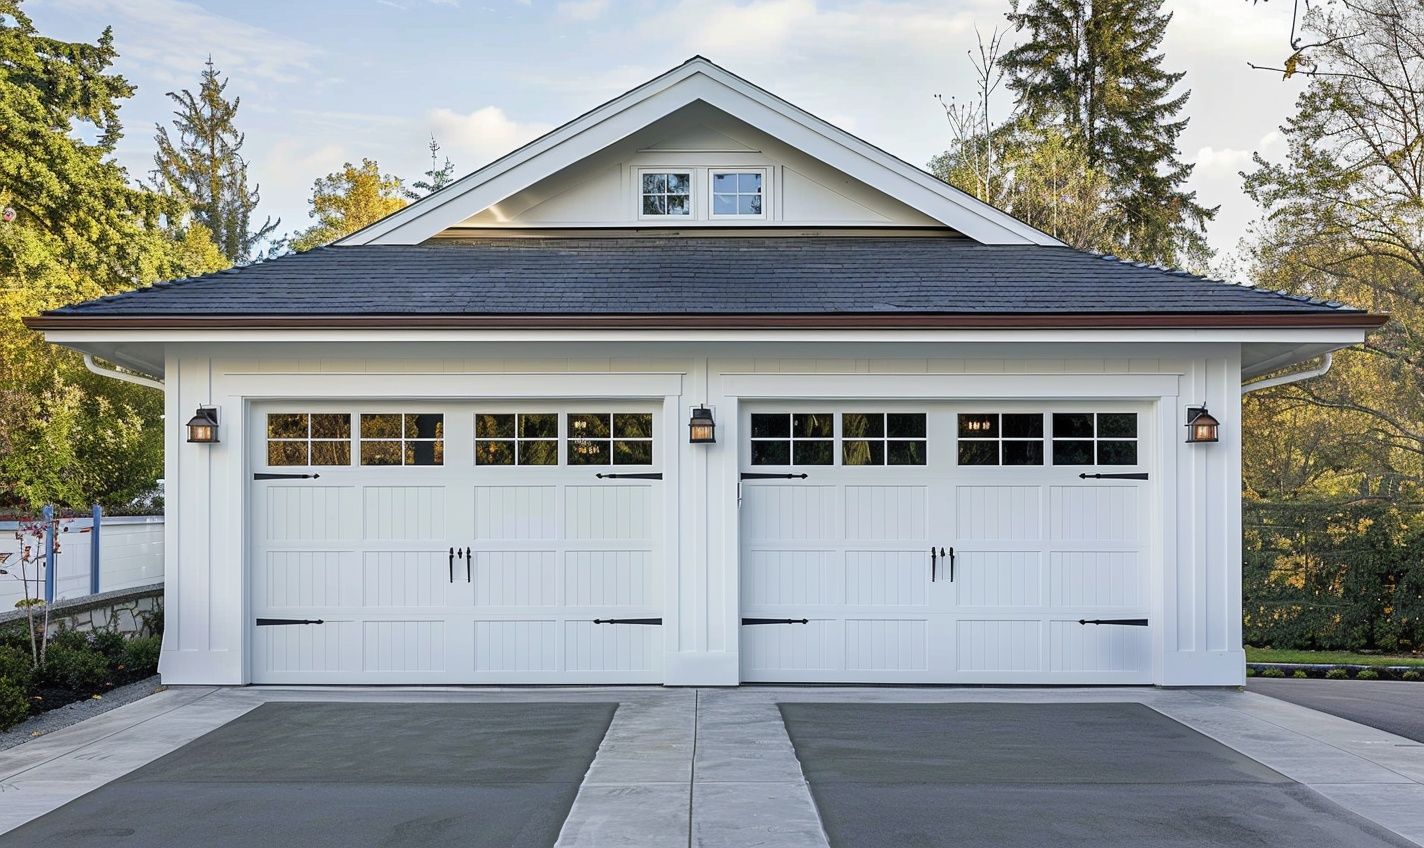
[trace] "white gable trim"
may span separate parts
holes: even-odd
[[[1060,245],[1060,241],[946,184],[931,175],[749,83],[698,56],[470,174],[451,185],[336,242],[340,245],[387,244],[418,244],[691,103],[703,101],[982,243]]]

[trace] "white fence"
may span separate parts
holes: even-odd
[[[164,518],[160,516],[103,516],[99,534],[99,591],[104,592],[162,582],[164,570]],[[54,600],[73,599],[91,594],[91,554],[93,546],[92,518],[86,516],[58,521]],[[0,612],[11,610],[25,595],[20,573],[20,545],[27,544],[38,547],[42,560],[44,542],[31,536],[22,542],[15,537],[20,523],[0,521],[0,555],[11,554],[0,567],[10,573],[0,576]],[[36,574],[32,563],[28,581],[30,597],[44,597],[44,569]]]

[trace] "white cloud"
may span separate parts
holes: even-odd
[[[1194,160],[1195,168],[1194,173],[1204,176],[1232,176],[1248,166],[1251,161],[1252,151],[1237,149],[1216,149],[1207,145],[1198,151]]]
[[[463,154],[466,160],[473,159],[467,166],[466,161],[461,161],[461,170],[467,170],[509,152],[551,129],[552,125],[536,122],[520,122],[509,117],[500,107],[491,105],[463,114],[447,108],[435,109],[428,114],[430,129],[443,147],[455,153]]]
[[[123,61],[141,63],[146,71],[176,85],[193,85],[209,54],[219,69],[230,76],[273,82],[286,83],[308,78],[320,49],[304,41],[209,11],[184,0],[52,0],[53,6],[83,15],[88,15],[114,23],[116,46]]]
[[[560,17],[568,20],[584,22],[595,20],[601,17],[607,10],[609,6],[609,0],[569,0],[557,4],[556,11]]]

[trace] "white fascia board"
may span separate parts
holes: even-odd
[[[544,342],[719,343],[765,342],[900,343],[1232,343],[1263,343],[1309,347],[1319,356],[1320,348],[1338,349],[1362,343],[1367,331],[1350,328],[1272,329],[1079,329],[962,329],[865,330],[857,331],[814,329],[669,329],[665,330],[527,329],[416,329],[406,330],[358,329],[195,329],[161,330],[76,329],[44,331],[45,340],[83,350],[99,342],[191,343],[348,342],[374,343],[451,342]]]
[[[336,242],[337,246],[371,244],[417,244],[553,174],[580,161],[692,102],[703,101],[785,142],[982,243],[1060,245],[1060,241],[948,185],[921,170],[732,75],[705,60],[694,60],[637,88],[471,174],[444,189]]]

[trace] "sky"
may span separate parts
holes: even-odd
[[[947,144],[948,128],[935,94],[964,100],[975,92],[969,54],[979,34],[1005,27],[1006,0],[501,0],[28,0],[22,6],[46,36],[92,41],[107,24],[114,30],[118,70],[138,89],[121,111],[127,132],[116,154],[136,180],[152,170],[154,124],[172,119],[167,91],[196,87],[207,56],[231,79],[227,94],[241,97],[238,125],[245,133],[250,176],[262,188],[259,215],[281,218],[281,232],[309,225],[307,200],[313,180],[365,156],[411,183],[430,166],[426,144],[433,133],[461,175],[697,54],[921,167]],[[1290,0],[1165,0],[1174,17],[1165,40],[1166,69],[1186,71],[1188,127],[1179,141],[1184,160],[1197,164],[1191,183],[1203,203],[1222,207],[1207,233],[1223,267],[1259,211],[1241,192],[1238,171],[1249,167],[1253,151],[1278,159],[1286,150],[1277,128],[1291,112],[1302,82],[1247,68],[1247,62],[1277,65],[1288,52]]]

